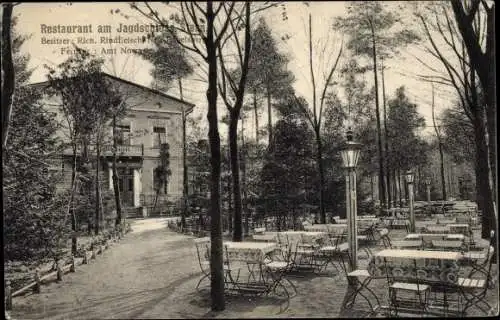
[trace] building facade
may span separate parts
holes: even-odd
[[[110,75],[104,74],[119,90],[127,106],[126,115],[119,120],[116,125],[117,139],[117,168],[119,179],[118,183],[121,193],[122,206],[128,216],[149,216],[168,212],[167,206],[172,206],[182,199],[183,185],[183,118],[193,110],[195,105],[163,93]],[[113,191],[112,170],[112,139],[113,129],[111,121],[108,126],[107,138],[101,144],[100,166],[102,187]],[[155,178],[155,169],[160,166],[160,146],[166,142],[169,146],[169,167],[171,174],[166,185],[158,190]],[[69,146],[64,151],[58,164],[64,176],[64,181],[68,182],[71,178],[71,168],[72,150]],[[47,110],[52,113],[61,124],[65,122],[58,106],[61,102],[59,97],[46,95],[44,100]],[[61,126],[59,136],[63,139],[68,136],[65,127]],[[88,149],[89,153],[95,156],[95,147],[91,144]],[[47,86],[47,82],[32,85],[41,89]]]

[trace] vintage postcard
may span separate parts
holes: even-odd
[[[11,319],[124,319],[308,317],[332,318],[446,316],[461,317],[498,315],[497,117],[495,63],[495,1],[231,1],[2,3],[2,165],[5,317]]]

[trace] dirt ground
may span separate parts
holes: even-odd
[[[286,318],[295,317],[324,317],[331,318],[346,317],[355,318],[368,316],[368,303],[358,298],[353,308],[348,310],[342,310],[341,306],[347,291],[347,281],[344,274],[331,270],[324,275],[309,275],[289,278],[297,287],[298,294],[290,299],[288,307],[284,301],[269,297],[248,297],[227,296],[226,301],[226,310],[218,313],[211,312],[207,280],[203,283],[201,292],[196,291],[195,287],[201,275],[192,236],[182,235],[166,230],[166,219],[150,219],[133,222],[132,231],[120,242],[115,244],[88,265],[78,266],[76,272],[65,275],[62,282],[42,286],[42,293],[13,298],[12,319],[126,319],[183,318],[251,318],[274,317]],[[386,281],[376,280],[370,286],[385,305],[387,295]],[[498,299],[498,285],[494,289],[489,291],[488,301],[496,303]],[[391,231],[391,237],[397,239],[403,236],[403,231]],[[359,263],[361,268],[367,265],[368,259],[361,257]]]

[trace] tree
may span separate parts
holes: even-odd
[[[441,119],[441,125],[443,129],[443,145],[445,148],[446,153],[452,156],[454,162],[460,164],[464,163],[474,167],[475,149],[474,130],[473,126],[458,104],[453,107],[444,110],[440,117]]]
[[[295,227],[299,204],[302,204],[307,197],[306,192],[307,188],[306,183],[314,173],[314,169],[309,159],[313,156],[313,147],[314,135],[307,122],[297,116],[289,115],[278,121],[275,125],[273,144],[269,147],[269,151],[265,156],[263,168],[261,172],[261,197],[263,204],[268,210],[276,214],[278,231],[286,229],[287,222],[287,218],[292,218],[293,225]]]
[[[442,196],[445,201],[447,200],[446,186],[445,179],[444,164],[443,143],[442,143],[440,130],[436,123],[435,116],[434,94],[434,86],[432,86],[432,115],[433,125],[438,143],[439,152],[440,160],[440,167],[442,191]]]
[[[235,24],[224,5],[223,7],[230,20],[230,33],[234,38],[233,42],[236,47],[237,51],[238,60],[237,64],[239,77],[234,78],[226,67],[227,62],[228,50],[224,51],[226,42],[219,43],[218,48],[218,55],[221,69],[220,73],[220,79],[218,83],[220,94],[225,104],[229,114],[229,139],[232,180],[234,205],[234,218],[233,241],[242,241],[242,201],[241,196],[239,155],[238,146],[238,125],[242,108],[251,53],[250,16],[250,3],[246,2],[244,10],[244,17],[236,18]],[[239,42],[238,29],[244,29],[244,38],[242,43]],[[230,89],[234,99],[233,103],[229,100],[230,94],[228,89]]]
[[[68,215],[67,205],[69,196],[66,192],[57,192],[56,184],[61,182],[61,177],[57,168],[61,146],[60,142],[55,135],[58,125],[53,116],[43,108],[41,91],[26,84],[33,71],[27,67],[30,58],[29,54],[21,54],[20,49],[29,36],[18,34],[15,29],[16,19],[12,18],[12,59],[15,76],[14,89],[16,93],[12,101],[12,119],[10,120],[9,143],[5,145],[2,155],[3,173],[2,185],[3,189],[3,214],[4,256],[5,260],[31,261],[37,259],[56,258],[59,250],[69,234],[67,221]]]
[[[353,2],[347,6],[348,16],[344,18],[337,18],[334,24],[334,29],[344,30],[350,37],[347,47],[357,56],[365,56],[372,59],[372,64],[374,75],[376,116],[379,165],[379,194],[383,205],[386,205],[386,191],[384,163],[384,157],[382,145],[382,138],[379,105],[379,88],[378,86],[377,59],[381,57],[385,60],[392,55],[398,53],[398,49],[418,40],[417,35],[407,27],[400,31],[395,31],[395,27],[401,20],[395,10],[387,11],[381,2],[362,3],[360,2]]]
[[[431,47],[424,46],[425,51],[440,61],[445,70],[444,75],[421,60],[418,60],[426,67],[438,75],[422,76],[424,80],[451,86],[455,90],[459,100],[459,104],[467,117],[473,125],[474,131],[476,154],[475,166],[476,178],[476,197],[479,209],[483,212],[482,237],[487,239],[492,228],[496,230],[497,222],[490,162],[491,156],[489,144],[487,113],[485,106],[486,97],[477,80],[478,74],[475,70],[468,52],[464,39],[460,40],[457,31],[458,27],[451,17],[449,3],[438,3],[438,4],[425,7],[424,10],[416,10],[415,14],[422,26],[425,35]],[[485,31],[478,16],[472,26],[477,34],[484,34]],[[443,40],[438,43],[438,39]]]
[[[423,117],[417,113],[417,105],[411,102],[406,94],[404,86],[397,88],[394,98],[388,101],[388,130],[389,132],[388,139],[391,146],[391,151],[388,155],[390,162],[390,167],[398,171],[398,177],[407,170],[426,163],[426,143],[418,136],[418,131],[425,126],[425,121]]]
[[[89,147],[93,138],[95,142],[96,160],[95,187],[95,217],[94,230],[95,234],[99,233],[99,223],[101,219],[100,186],[99,169],[100,165],[100,150],[104,135],[104,127],[114,115],[114,110],[121,105],[122,101],[120,95],[104,77],[101,71],[103,60],[94,58],[86,51],[75,46],[76,54],[57,66],[57,69],[46,66],[49,70],[48,76],[51,93],[59,96],[62,102],[60,108],[67,121],[69,135],[73,149],[72,190],[75,182],[76,168],[76,154],[79,141],[83,143],[83,158],[85,162],[89,162]]]
[[[3,9],[2,12],[2,64],[1,62],[2,70],[2,100],[1,98],[2,106],[2,149],[5,149],[6,145],[12,109],[15,87],[15,74],[12,50],[12,34],[11,30],[12,26],[12,13],[14,4],[10,3],[2,4]]]
[[[253,106],[255,118],[256,137],[256,141],[259,141],[258,124],[258,100],[261,91],[265,97],[267,102],[268,128],[268,145],[272,143],[273,136],[272,115],[272,99],[281,97],[284,92],[288,92],[292,91],[291,85],[295,79],[292,73],[285,68],[289,60],[286,55],[279,52],[277,46],[276,42],[269,27],[264,18],[260,18],[257,27],[252,33],[252,54],[250,57],[248,75],[248,87],[253,96]]]
[[[315,66],[313,59],[314,56],[313,51],[312,16],[309,13],[309,63],[312,88],[312,103],[310,107],[302,100],[295,97],[295,105],[299,112],[307,119],[315,134],[316,156],[316,162],[318,170],[319,180],[319,189],[320,219],[320,223],[326,223],[326,213],[324,204],[325,196],[324,190],[325,182],[325,178],[323,158],[323,144],[321,138],[322,124],[324,107],[327,106],[328,90],[333,84],[333,76],[342,53],[342,44],[335,58],[332,55],[331,60],[327,60],[326,65],[328,66],[323,66],[327,71],[323,73],[323,83],[320,85],[316,83],[316,75],[314,71]],[[317,89],[322,90],[318,100]]]
[[[486,105],[486,113],[489,142],[491,170],[491,184],[493,189],[496,190],[496,172],[494,167],[496,160],[496,80],[495,66],[496,64],[495,35],[495,7],[494,2],[475,0],[471,1],[469,8],[464,8],[465,4],[456,0],[452,0],[451,2],[457,26],[468,53],[470,64],[477,73],[484,93]],[[483,13],[486,15],[486,24],[485,29],[480,27]],[[484,11],[481,13],[480,3]],[[486,37],[486,43],[482,40]]]

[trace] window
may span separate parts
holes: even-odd
[[[117,143],[119,145],[130,145],[130,134],[131,130],[130,129],[130,125],[116,125]]]
[[[153,148],[160,148],[161,144],[167,142],[166,139],[166,132],[165,127],[153,127]]]

